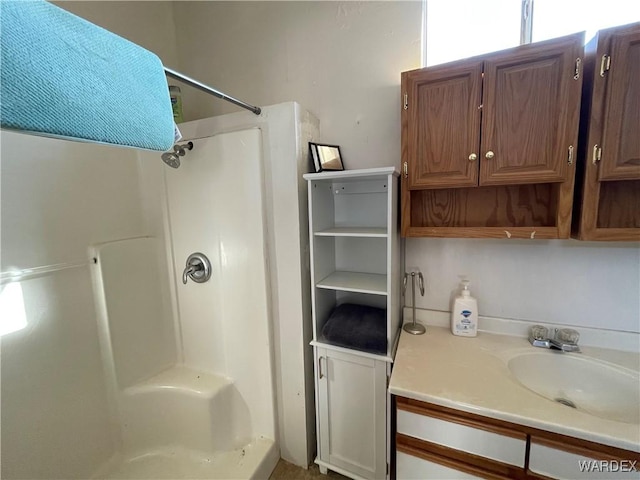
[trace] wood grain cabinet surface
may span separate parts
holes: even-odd
[[[395,459],[395,479],[402,480],[424,478],[464,478],[548,480],[553,479],[624,479],[640,477],[640,453],[617,448],[517,424],[403,397],[394,397],[396,409]]]
[[[520,47],[443,65],[405,72],[402,76],[403,107],[402,112],[402,232],[404,236],[447,236],[565,238],[569,236],[582,81],[583,34],[570,36]]]
[[[408,185],[410,189],[476,186],[478,182],[478,164],[477,160],[480,137],[482,78],[483,61],[473,60],[403,73],[403,91],[407,91],[408,141],[406,145],[408,156]],[[469,159],[470,155],[476,155],[476,162]]]
[[[574,236],[584,240],[640,240],[640,22],[600,31],[586,46],[585,57],[585,82],[583,96],[583,109],[580,128],[580,142],[576,212],[574,216]]]

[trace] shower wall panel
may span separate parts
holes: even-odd
[[[135,151],[118,148],[56,140],[2,131],[1,136],[1,271],[5,271],[87,262],[84,266],[60,270],[52,269],[44,275],[27,277],[18,284],[22,294],[21,304],[26,321],[25,327],[1,337],[2,368],[2,478],[86,478],[115,452],[115,445],[110,433],[109,409],[98,339],[97,325],[89,267],[88,246],[94,243],[144,235],[139,195]],[[0,284],[0,296],[9,286],[15,290],[16,283]],[[14,312],[1,317],[2,325],[18,314]]]
[[[185,156],[179,169],[166,168],[168,212],[184,363],[189,367],[226,376],[232,379],[249,409],[254,434],[274,438],[274,405],[271,364],[271,338],[266,269],[262,158],[262,130],[253,128],[193,140],[194,148]],[[212,263],[212,277],[207,283],[198,284],[193,282],[181,283],[187,257],[194,252],[204,253]]]
[[[105,318],[100,319],[101,327],[108,329],[108,344],[103,352],[107,369],[113,365],[117,389],[121,390],[156,374],[176,364],[176,349],[170,305],[165,286],[166,278],[160,264],[162,257],[158,240],[146,237],[110,242],[96,247],[95,255],[98,259],[96,281],[97,296],[103,303]]]
[[[294,101],[280,104],[262,107],[262,114],[257,116],[247,112],[240,112],[179,124],[185,140],[196,139],[196,148],[182,158],[181,170],[191,161],[198,148],[198,142],[219,135],[259,128],[261,149],[260,160],[255,169],[262,168],[263,177],[266,243],[269,268],[267,274],[272,335],[264,339],[265,344],[273,342],[269,349],[272,359],[258,350],[251,355],[263,362],[262,368],[267,368],[267,362],[272,362],[274,375],[273,388],[260,402],[271,402],[276,395],[277,413],[273,422],[277,422],[277,442],[283,459],[306,468],[315,456],[315,415],[313,385],[313,362],[311,348],[311,321],[306,183],[301,176],[309,171],[308,142],[318,140],[319,120]],[[167,175],[167,182],[179,172],[170,170],[155,154],[145,153],[140,155],[142,194],[145,212],[154,236],[161,238],[158,227],[160,217],[167,218],[173,202],[181,200],[172,197],[167,205],[164,192],[157,189],[157,174]],[[219,346],[225,342],[218,334],[200,338],[196,329],[189,335],[202,345],[198,348],[219,364],[225,363]],[[241,177],[233,170],[224,179],[234,190],[222,200],[226,210],[236,209],[234,202],[241,197]],[[171,281],[172,299],[180,298],[181,307],[184,299],[175,293],[183,288],[180,278],[186,257],[174,260],[178,268]],[[215,221],[216,213],[210,207],[201,221]],[[247,331],[246,324],[242,321],[236,326],[242,335]],[[252,301],[252,292],[245,287],[245,302]],[[243,168],[246,163],[236,158],[233,168]],[[184,222],[185,235],[190,235],[191,223]],[[216,325],[207,325],[209,332],[218,332]],[[165,239],[170,237],[169,228],[165,225]],[[206,284],[193,286],[195,292]],[[174,312],[178,311],[177,302],[173,301]],[[207,103],[220,101],[207,97]],[[204,182],[207,189],[216,184]],[[169,264],[175,264],[171,251]],[[194,358],[192,349],[186,354]],[[185,178],[185,191],[189,184]],[[180,334],[179,324],[175,330]]]

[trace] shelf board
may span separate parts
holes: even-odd
[[[370,353],[365,351],[354,349],[334,345],[323,340],[314,340],[310,342],[311,346],[332,350],[349,354],[383,361],[391,363],[394,361],[393,356],[385,354],[378,354]]]
[[[318,173],[308,173],[303,175],[304,180],[332,180],[336,179],[343,180],[348,180],[352,179],[359,180],[363,178],[387,175],[399,176],[399,171],[394,167],[379,167],[381,168],[359,169],[355,170],[333,171],[326,171]]]
[[[485,238],[528,239],[560,239],[558,227],[539,226],[523,227],[446,227],[438,226],[436,227],[409,227],[404,235],[407,237],[433,237],[456,238]]]
[[[345,237],[367,237],[382,238],[387,237],[387,229],[384,227],[335,227],[322,230],[314,233],[315,236]]]
[[[326,289],[342,291],[346,291],[379,295],[387,295],[387,279],[386,275],[352,272],[336,271],[317,283],[315,287]]]

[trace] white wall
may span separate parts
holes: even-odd
[[[97,325],[89,266],[52,273],[21,282],[28,327],[2,337],[2,475],[8,478],[87,478],[97,466],[112,455],[114,448],[109,428],[109,413],[103,368],[98,342]],[[1,270],[22,269],[72,262],[88,261],[88,246],[94,243],[143,235],[143,219],[140,207],[136,155],[132,150],[55,140],[6,132],[1,133]]]
[[[421,2],[326,2],[322,1],[264,2],[200,2],[179,1],[173,3],[181,71],[253,105],[268,105],[288,101],[299,102],[320,120],[320,141],[341,145],[347,168],[399,165],[400,131],[400,72],[420,66]],[[238,110],[236,106],[190,89],[182,89],[186,120],[190,120]]]
[[[449,239],[406,239],[406,264],[408,268],[419,267],[425,278],[425,297],[417,297],[417,308],[450,311],[451,292],[459,286],[459,275],[467,275],[472,293],[478,300],[479,315],[485,316],[634,332],[640,332],[640,250],[635,244],[606,242],[582,242],[575,240],[534,241],[518,240]]]
[[[180,66],[188,73],[250,103],[263,104],[292,99],[305,105],[320,119],[321,141],[340,144],[348,169],[400,164],[400,72],[420,67],[421,2],[190,2],[176,1],[174,8]],[[480,314],[485,315],[635,331],[640,331],[639,294],[639,251],[637,246],[587,243],[573,241],[527,242],[501,240],[407,239],[406,244],[406,267],[418,267],[426,274],[427,296],[417,301],[420,308],[448,310],[450,292],[457,286],[459,273],[469,274],[480,302]],[[184,92],[186,117],[197,118],[238,108],[198,93]]]
[[[51,2],[60,7],[133,42],[151,51],[160,57],[164,65],[175,68],[177,64],[177,56],[175,30],[173,18],[173,11],[171,2],[163,1],[102,1],[98,0],[78,1],[64,1]]]

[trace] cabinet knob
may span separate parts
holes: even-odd
[[[477,159],[477,155],[475,153],[471,153],[468,158],[470,162],[471,161],[476,161]]]
[[[489,151],[485,154],[485,158],[488,159],[493,159],[495,155],[493,151]]]

